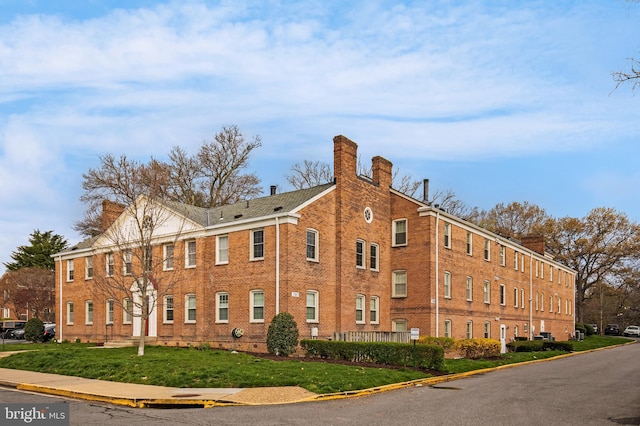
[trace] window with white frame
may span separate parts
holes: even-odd
[[[470,320],[466,322],[466,338],[468,339],[472,339],[473,337],[473,322]]]
[[[74,303],[70,301],[66,303],[66,312],[67,322],[66,320],[67,325],[73,325],[74,323]]]
[[[364,312],[365,308],[365,296],[363,295],[356,295],[355,306],[355,314],[356,324],[364,324],[365,322]]]
[[[466,300],[468,301],[472,301],[473,299],[473,281],[471,276],[467,276],[466,281]]]
[[[229,294],[226,292],[218,292],[216,295],[216,322],[221,323],[228,323],[229,319]]]
[[[365,242],[362,240],[358,239],[356,242],[356,267],[361,269],[365,268],[364,259],[365,254],[364,251]]]
[[[505,266],[506,264],[506,248],[504,245],[500,245],[500,264],[501,266]]]
[[[523,288],[522,287],[520,291],[521,295],[521,302],[520,306],[523,310],[525,307],[525,300],[526,302],[525,295],[525,289]]]
[[[539,295],[537,291],[535,294],[535,310],[538,311],[539,309]]]
[[[370,245],[369,259],[370,257],[370,269],[373,271],[377,271],[379,270],[378,261],[379,252],[379,248],[378,244],[372,243]]]
[[[132,322],[133,303],[131,299],[127,298],[123,300],[123,324],[131,324]]]
[[[125,250],[123,254],[123,271],[124,275],[131,275],[132,273],[132,254],[131,250]]]
[[[229,239],[228,235],[221,235],[216,237],[216,264],[220,265],[221,264],[228,264],[229,260]]]
[[[86,301],[85,304],[85,324],[89,325],[93,324],[93,316],[94,308],[93,301]]]
[[[189,240],[185,242],[185,268],[192,268],[196,266],[196,240]]]
[[[448,222],[444,222],[444,230],[443,234],[444,240],[444,247],[447,248],[451,248],[451,226]]]
[[[74,260],[72,259],[68,260],[67,261],[67,281],[73,281],[74,279]]]
[[[513,296],[514,303],[514,307],[518,308],[519,293],[518,288],[514,288],[514,298]]]
[[[473,253],[473,243],[472,245],[473,239],[473,234],[469,231],[467,231],[466,238],[466,254],[468,255],[472,255]]]
[[[173,270],[174,266],[174,245],[172,244],[165,244],[163,247],[163,269],[166,270]]]
[[[88,256],[86,257],[85,258],[85,279],[89,279],[93,278],[93,258],[92,256]]]
[[[540,274],[540,278],[543,279],[544,279],[544,276],[545,266],[544,262],[541,261]]]
[[[392,321],[392,331],[399,332],[406,332],[407,330],[407,321],[404,319],[397,319]]]
[[[379,299],[376,295],[370,298],[369,310],[370,316],[369,320],[371,324],[379,324]]]
[[[514,270],[518,271],[518,265],[519,253],[516,251],[514,251]]]
[[[491,333],[490,332],[491,328],[491,324],[490,321],[485,321],[484,324],[484,328],[483,337],[488,339],[489,338],[491,337]]]
[[[114,322],[114,300],[110,299],[106,301],[106,324],[113,324]]]
[[[549,312],[552,313],[553,313],[554,308],[553,303],[553,297],[551,294],[549,297]]]
[[[544,293],[541,293],[540,296],[540,310],[541,312],[544,311],[544,300],[545,298]]]
[[[451,288],[451,274],[449,271],[445,271],[444,274],[444,278],[443,282],[444,290],[443,294],[444,298],[451,298],[452,289]]]
[[[185,323],[196,323],[196,294],[186,294],[185,297]]]
[[[264,322],[265,314],[265,296],[263,290],[253,290],[250,294],[250,322]]]
[[[539,262],[537,259],[535,262],[535,276],[538,277],[539,277]]]
[[[561,272],[558,268],[557,274],[558,278],[558,284],[561,284]]]
[[[319,321],[318,316],[318,291],[306,291],[306,322],[311,323],[316,323]]]
[[[557,309],[557,313],[560,314],[561,314],[561,299],[562,298],[558,297]]]
[[[503,306],[507,305],[506,304],[506,288],[504,284],[500,284],[500,304]]]
[[[407,297],[407,276],[406,271],[402,270],[394,271],[393,272],[392,276],[393,280],[393,290],[392,297]]]
[[[523,253],[521,256],[521,262],[520,264],[521,272],[525,273],[525,256]]]
[[[486,304],[490,304],[490,282],[489,280],[485,280],[483,285],[483,289],[484,303]]]
[[[319,259],[318,242],[319,244],[318,231],[314,229],[306,229],[306,260],[311,261],[317,262]]]
[[[452,337],[451,332],[452,334],[452,324],[451,320],[445,320],[444,323],[444,328],[443,333],[444,331],[443,337]]]
[[[394,221],[393,222],[393,246],[403,246],[407,244],[407,219],[399,219]]]
[[[143,248],[143,260],[144,270],[148,272],[152,272],[153,266],[153,250],[151,246],[148,246]]]
[[[516,324],[513,329],[514,331],[514,338],[518,337],[519,335],[519,328]]]
[[[550,265],[549,268],[549,281],[552,282],[553,280],[553,266]]]
[[[250,260],[260,260],[264,259],[264,229],[260,229],[256,230],[251,230],[251,253]]]
[[[174,295],[164,295],[163,307],[164,305],[163,322],[166,323],[174,323]]]
[[[490,240],[485,238],[484,243],[484,260],[489,261],[490,261]]]

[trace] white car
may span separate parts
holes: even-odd
[[[623,334],[625,336],[631,337],[630,336],[640,337],[640,326],[636,326],[632,325],[627,327],[624,329]]]

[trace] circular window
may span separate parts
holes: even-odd
[[[365,220],[367,223],[371,223],[373,219],[373,213],[371,209],[372,208],[366,207],[364,211],[364,216]]]

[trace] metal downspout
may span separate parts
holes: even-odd
[[[276,236],[276,255],[275,276],[276,274],[275,281],[275,285],[276,297],[275,304],[276,316],[280,311],[280,241],[279,218],[277,217],[275,218]]]
[[[436,241],[435,248],[435,276],[436,274],[435,282],[436,286],[435,291],[435,337],[439,337],[439,209],[436,212],[436,224],[435,237]]]
[[[62,283],[63,283],[62,266],[62,257],[60,256],[58,257],[59,265],[59,312],[58,316],[59,320],[59,324],[56,326],[59,331],[58,341],[60,344],[63,340],[63,296],[62,292],[63,288]]]
[[[529,282],[530,286],[529,309],[529,340],[533,340],[533,314],[532,310],[533,304],[533,297],[532,299],[533,293],[533,257],[530,253],[530,277]]]

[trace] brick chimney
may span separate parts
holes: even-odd
[[[545,241],[544,236],[540,235],[530,235],[521,238],[521,242],[523,246],[531,250],[543,255],[545,254]]]
[[[343,176],[350,178],[355,178],[357,171],[357,144],[344,136],[340,135],[334,137],[334,175],[338,180]]]
[[[125,206],[121,204],[110,201],[105,199],[102,203],[101,228],[102,232],[106,231],[117,219],[125,210]]]
[[[392,163],[388,160],[380,156],[372,157],[372,178],[375,183],[379,184],[380,187],[385,188],[391,187],[392,181]]]

